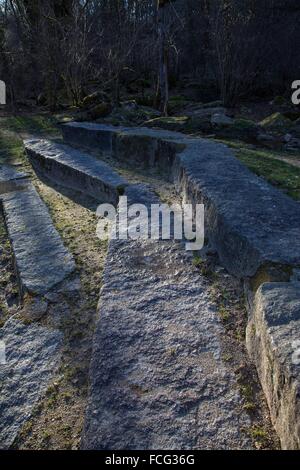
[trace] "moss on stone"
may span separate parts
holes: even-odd
[[[112,107],[109,103],[101,102],[103,103],[98,104],[90,109],[88,113],[91,118],[95,120],[101,118],[108,116],[111,112],[112,111]]]
[[[186,116],[173,116],[169,117],[160,117],[153,119],[150,120],[144,123],[145,126],[150,127],[157,127],[175,131],[182,131],[186,125],[189,121],[189,118]]]
[[[290,279],[293,273],[293,269],[291,266],[281,265],[267,265],[261,267],[253,277],[250,281],[250,289],[255,293],[259,288],[262,284],[272,282],[289,282]]]
[[[262,121],[261,121],[260,125],[265,128],[273,128],[278,129],[276,128],[285,129],[289,129],[292,125],[292,121],[279,112],[277,112],[266,118]]]
[[[92,106],[96,106],[96,105],[101,103],[104,101],[109,101],[108,96],[105,92],[99,91],[94,93],[93,93],[85,97],[82,102],[82,106],[85,108],[91,107]]]
[[[257,124],[253,121],[249,119],[244,119],[240,118],[242,119],[236,119],[234,122],[233,126],[238,129],[248,129],[257,128]]]

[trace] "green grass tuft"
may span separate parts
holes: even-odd
[[[18,133],[25,132],[39,134],[47,133],[48,134],[52,134],[57,133],[57,122],[54,118],[50,116],[38,115],[33,115],[31,116],[12,116],[1,120],[1,128],[2,126],[9,131]]]
[[[297,200],[300,200],[300,169],[283,161],[271,157],[269,152],[246,149],[238,149],[236,153],[237,158],[247,166],[252,171],[257,175],[262,177],[275,186],[287,193],[291,197]]]

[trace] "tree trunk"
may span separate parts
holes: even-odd
[[[169,0],[165,1],[157,0],[157,18],[158,30],[159,52],[159,86],[160,110],[164,116],[168,116],[169,87],[168,78],[168,49],[167,45],[166,24],[166,7],[169,3]]]

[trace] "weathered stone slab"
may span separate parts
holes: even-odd
[[[251,448],[251,442],[244,430],[250,426],[249,418],[243,410],[235,377],[221,357],[220,337],[224,332],[216,311],[209,298],[204,280],[182,245],[173,241],[153,241],[149,240],[129,241],[112,240],[109,246],[99,307],[99,316],[96,328],[90,374],[90,393],[86,415],[82,445],[83,449],[246,449]],[[157,203],[159,199],[139,184],[125,190],[130,203]]]
[[[295,283],[267,283],[262,285],[256,295],[251,317],[247,329],[247,347],[250,355],[256,365],[261,383],[270,409],[272,421],[281,441],[282,449],[300,449],[300,282]]]
[[[0,195],[9,237],[11,241],[21,289],[36,294],[44,294],[71,274],[75,268],[75,264],[72,256],[64,246],[60,236],[54,227],[47,208],[35,189],[32,184],[27,183],[27,186],[17,191],[13,191]]]
[[[15,167],[8,165],[1,165],[0,168],[0,182],[26,178],[28,176],[26,173],[17,171]]]
[[[201,139],[192,139],[178,133],[141,128],[128,129],[87,123],[71,123],[62,126],[64,138],[70,143],[79,144],[80,139],[87,147],[106,151],[110,150],[115,157],[134,164],[138,162],[152,166],[158,166],[164,169],[187,201],[204,202],[206,209],[206,232],[219,254],[221,261],[230,272],[240,277],[253,277],[262,266],[271,265],[282,267],[291,266],[295,267],[300,266],[300,204],[285,195],[251,172],[235,158],[229,148],[224,145]]]
[[[28,176],[26,173],[17,171],[15,167],[8,165],[0,165],[0,194],[2,194],[22,187],[27,184],[28,180],[26,179]]]
[[[112,150],[112,138],[116,131],[120,131],[122,128],[98,124],[90,123],[81,123],[73,122],[68,125],[62,125],[61,128],[65,142],[73,145],[77,145],[84,148],[91,149],[99,148],[100,150],[111,152]]]
[[[234,157],[232,153],[226,146],[201,140],[188,146],[178,157],[175,167],[175,181],[187,200],[195,202],[203,202],[205,206],[206,226],[206,233],[217,250],[222,263],[230,272],[240,277],[254,276],[258,269],[266,265],[289,266],[300,266],[300,205],[296,202],[252,173]],[[285,275],[287,270],[283,269]]]
[[[120,193],[126,185],[126,181],[115,172],[106,164],[88,154],[72,148],[68,146],[59,144],[45,140],[34,139],[24,141],[26,151],[37,174],[48,177],[47,178],[68,188],[74,189],[90,196],[102,202],[108,202],[117,205]]]
[[[144,166],[161,165],[163,154],[164,151],[170,152],[168,146],[162,143],[163,140],[181,140],[185,137],[188,141],[187,137],[180,133],[157,129],[117,127],[106,125],[90,123],[81,123],[73,122],[61,126],[64,142],[92,150],[98,150],[110,153],[121,160],[134,164],[138,163]],[[158,149],[159,145],[164,147],[162,151],[158,153]]]
[[[0,340],[5,347],[6,362],[0,364],[0,449],[7,449],[12,446],[22,427],[31,416],[34,407],[44,395],[56,369],[59,364],[62,341],[62,335],[57,331],[49,330],[36,324],[26,325],[17,320],[9,319],[0,331]]]

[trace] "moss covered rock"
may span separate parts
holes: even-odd
[[[105,118],[104,121],[111,124],[116,125],[120,124],[129,126],[134,125],[140,125],[148,121],[159,117],[161,113],[155,109],[145,106],[138,106],[135,101],[133,102],[127,102],[123,103],[121,107],[115,107],[109,117]]]
[[[169,117],[160,117],[153,119],[144,122],[144,125],[148,127],[156,127],[174,131],[184,131],[190,119],[186,116],[171,116]]]
[[[254,121],[246,119],[234,119],[231,125],[223,126],[218,126],[215,130],[218,136],[231,139],[242,140],[251,143],[257,140],[259,134],[261,129]]]
[[[108,102],[109,101],[109,97],[108,96],[105,92],[101,91],[97,91],[97,92],[91,94],[85,97],[82,102],[82,107],[87,108],[95,106],[104,102]]]
[[[188,121],[186,124],[186,128],[188,132],[196,132],[207,133],[211,133],[212,131],[211,117],[209,115],[203,116],[197,115],[193,115],[195,116],[190,116]]]
[[[91,108],[88,113],[91,119],[95,120],[101,118],[108,116],[111,112],[112,111],[112,107],[111,104],[103,102]]]
[[[205,109],[210,108],[221,107],[223,106],[223,102],[220,100],[215,100],[217,101],[212,101],[201,105],[202,108]]]
[[[234,120],[225,114],[223,113],[216,113],[212,115],[211,120],[211,124],[214,126],[219,126],[223,127],[232,126],[234,122]]]
[[[289,129],[292,125],[292,121],[288,118],[286,117],[282,114],[278,112],[279,113],[275,113],[261,121],[260,125],[264,128],[277,129],[281,130]]]

